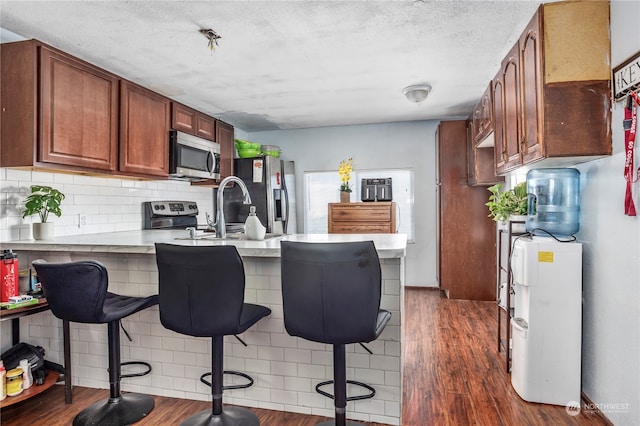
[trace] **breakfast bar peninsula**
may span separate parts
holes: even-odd
[[[18,253],[20,265],[29,265],[36,259],[58,262],[92,259],[102,262],[109,272],[109,291],[123,295],[148,296],[159,292],[154,242],[188,245],[234,245],[243,259],[246,277],[245,302],[268,306],[273,313],[241,336],[247,347],[231,336],[225,338],[225,368],[252,375],[256,383],[251,388],[225,391],[225,403],[253,407],[333,417],[333,401],[315,392],[315,385],[333,377],[332,346],[289,336],[284,328],[280,271],[280,241],[335,242],[373,240],[380,259],[383,280],[381,308],[392,312],[392,318],[379,339],[367,344],[371,354],[358,345],[347,345],[347,378],[367,383],[377,389],[374,399],[350,402],[347,407],[347,418],[394,425],[400,425],[402,387],[401,312],[407,238],[402,234],[302,234],[278,236],[259,241],[251,241],[231,236],[221,240],[202,235],[190,240],[187,232],[174,230],[143,230],[61,237],[46,241],[12,241],[1,245]],[[185,336],[166,329],[160,324],[158,307],[154,306],[124,319],[122,323],[130,338],[121,338],[122,361],[137,360],[149,362],[154,370],[148,376],[122,379],[122,390],[195,400],[211,400],[211,389],[199,381],[200,376],[211,369],[211,345],[209,339]],[[71,323],[71,379],[74,386],[107,388],[107,341],[103,325]],[[20,340],[46,348],[46,358],[59,363],[64,362],[62,322],[47,311],[23,319]]]

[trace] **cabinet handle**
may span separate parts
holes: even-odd
[[[522,153],[526,153],[527,149],[525,137],[522,137],[521,141],[520,142],[520,152]]]

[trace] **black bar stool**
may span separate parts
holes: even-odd
[[[74,419],[73,426],[90,425],[107,425],[122,426],[134,423],[145,417],[154,408],[154,399],[148,395],[130,393],[122,394],[120,388],[121,378],[145,375],[151,371],[151,365],[145,362],[121,362],[120,345],[120,319],[159,303],[158,296],[140,297],[122,296],[108,292],[108,276],[106,267],[99,262],[90,260],[64,263],[48,263],[40,259],[32,263],[41,282],[45,297],[53,314],[64,321],[101,324],[108,323],[108,346],[110,397],[106,400],[99,401],[81,411]],[[144,372],[121,375],[121,365],[140,364],[147,368]]]
[[[372,241],[336,243],[310,243],[281,241],[281,254],[282,290],[285,328],[290,335],[316,342],[333,344],[334,380],[317,384],[316,391],[335,400],[335,421],[322,422],[321,425],[361,425],[356,422],[346,421],[346,407],[347,401],[371,398],[375,395],[375,389],[366,384],[346,379],[345,344],[370,342],[378,338],[391,317],[391,312],[380,309],[381,289],[381,273],[378,255]],[[363,395],[347,396],[347,383],[363,387],[369,392]],[[334,382],[334,394],[323,391],[319,387]]]
[[[159,303],[161,324],[168,329],[191,336],[212,338],[212,372],[201,375],[201,381],[212,388],[212,409],[195,414],[186,420],[182,425],[230,426],[234,425],[251,426],[259,426],[259,421],[256,415],[246,408],[229,406],[223,408],[222,395],[224,390],[250,387],[253,383],[253,378],[243,373],[223,370],[223,336],[241,334],[271,312],[269,308],[254,304],[244,303],[245,281],[244,266],[241,258],[235,246],[183,246],[157,243],[155,247],[159,276]],[[248,384],[223,386],[223,377],[224,373],[242,376],[248,380]],[[203,378],[212,374],[212,384]]]

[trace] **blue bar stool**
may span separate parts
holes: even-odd
[[[154,408],[154,399],[148,395],[132,393],[121,394],[120,383],[121,378],[146,375],[151,372],[151,365],[145,362],[121,362],[120,345],[120,319],[159,303],[158,296],[140,297],[122,296],[108,292],[108,276],[106,267],[99,262],[90,260],[64,263],[48,263],[38,259],[33,265],[41,282],[45,297],[53,314],[64,321],[99,324],[106,323],[108,327],[108,345],[110,398],[100,401],[82,410],[74,419],[73,426],[94,425],[105,425],[122,426],[137,422],[146,416]],[[133,364],[143,365],[147,369],[143,372],[123,375],[120,366]]]
[[[373,398],[376,389],[366,384],[346,379],[345,344],[370,342],[378,338],[391,317],[391,312],[380,309],[381,291],[381,269],[376,249],[372,241],[336,243],[313,243],[281,241],[281,260],[282,290],[285,328],[291,336],[297,336],[307,340],[333,345],[334,380],[320,383],[315,387],[317,392],[334,400],[335,412],[335,421],[322,422],[321,425],[360,425],[361,423],[346,421],[346,401]],[[363,395],[347,396],[347,383],[365,388],[369,392]],[[319,388],[332,382],[334,386],[333,395]]]
[[[241,334],[271,312],[270,308],[244,302],[245,283],[244,264],[235,246],[185,246],[156,243],[156,257],[159,275],[159,305],[161,322],[165,328],[191,336],[212,338],[212,372],[203,374],[199,380],[212,387],[212,409],[195,414],[182,423],[183,426],[205,425],[212,426],[256,426],[260,424],[256,415],[246,408],[231,406],[223,407],[222,396],[224,390],[244,388],[253,385],[253,379],[244,373],[223,370],[223,336]],[[224,386],[222,377],[225,373],[243,377],[249,382],[245,384]],[[212,375],[212,384],[203,378]]]

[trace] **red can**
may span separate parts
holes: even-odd
[[[18,276],[19,272],[17,255],[10,249],[5,249],[0,256],[1,261],[0,266],[0,302],[8,302],[10,297],[17,296],[19,295],[19,280]]]

